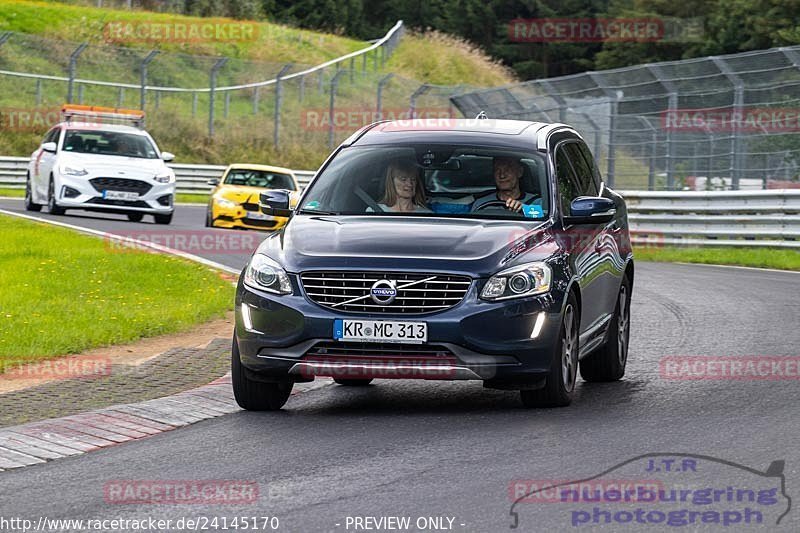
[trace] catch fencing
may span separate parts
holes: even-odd
[[[676,190],[757,189],[799,187],[800,161],[800,45],[752,52],[644,65],[529,81],[506,86],[469,92],[451,97],[455,105],[465,116],[474,116],[482,110],[490,117],[569,123],[580,131],[600,162],[608,182],[620,189]]]

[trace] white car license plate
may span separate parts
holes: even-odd
[[[406,343],[423,343],[427,341],[427,324],[423,322],[412,322],[388,321],[335,319],[334,324],[334,339],[342,341],[360,341]]]
[[[246,217],[246,218],[256,220],[265,220],[263,221],[273,220],[273,216],[258,212],[247,212]]]
[[[134,192],[119,191],[107,190],[103,190],[103,199],[116,200],[134,201],[139,199],[139,194]]]

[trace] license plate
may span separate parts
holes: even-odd
[[[273,216],[257,212],[249,212],[246,214],[246,218],[256,220],[265,220],[263,221],[273,220]]]
[[[116,200],[134,201],[139,199],[139,194],[134,192],[103,190],[103,199]]]
[[[424,322],[384,321],[337,319],[334,323],[334,339],[342,341],[361,341],[405,343],[423,343],[427,341],[427,324]]]

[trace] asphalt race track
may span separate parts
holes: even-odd
[[[765,481],[756,473],[783,466],[786,499],[760,506],[764,519],[760,530],[799,531],[797,504],[800,494],[800,428],[796,408],[800,403],[797,375],[767,380],[742,379],[680,380],[662,375],[664,356],[748,357],[757,356],[800,357],[800,274],[734,268],[638,263],[633,297],[631,347],[626,378],[617,384],[579,384],[577,399],[568,409],[524,410],[516,393],[484,390],[479,383],[380,381],[362,389],[331,386],[292,397],[281,413],[236,413],[163,434],[85,455],[0,474],[0,515],[30,518],[160,518],[177,520],[183,517],[275,516],[280,520],[278,531],[357,531],[353,517],[409,516],[413,527],[418,517],[450,517],[453,531],[509,531],[514,488],[523,480],[582,480],[619,467],[605,479],[657,479],[667,484],[723,489]],[[242,505],[220,504],[107,503],[103,488],[112,480],[196,480],[254,480],[260,489],[257,502]],[[602,515],[588,519],[595,504],[536,501],[516,504],[519,531],[598,530]],[[619,466],[630,459],[657,452],[676,457],[709,456],[696,476],[688,472],[644,471],[642,462]],[[681,526],[605,523],[603,530],[689,531],[700,530],[753,530],[730,515],[730,523]],[[112,220],[117,217],[76,212],[56,219],[105,231],[127,231],[135,227],[167,228]],[[202,228],[204,208],[178,207],[172,229]],[[242,256],[206,256],[238,268],[244,263]],[[21,201],[0,201],[2,209],[21,210]],[[684,505],[703,512],[703,505]]]

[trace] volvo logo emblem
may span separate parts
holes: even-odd
[[[370,290],[370,296],[375,303],[383,305],[391,304],[395,299],[397,295],[397,290],[394,281],[384,279],[378,281],[373,284]]]

